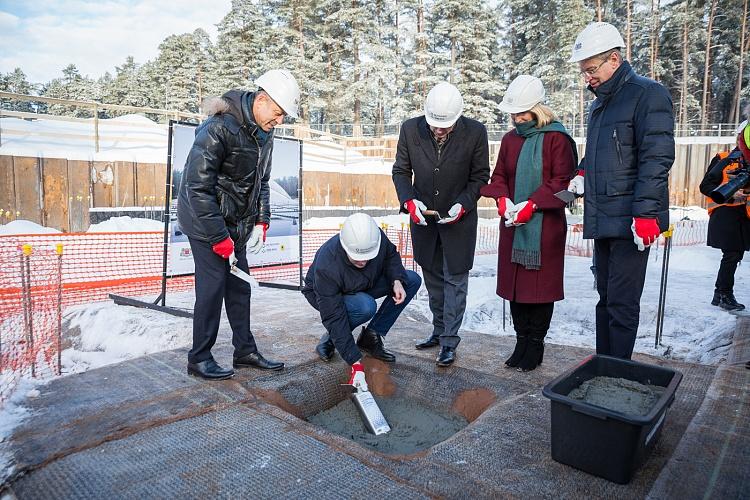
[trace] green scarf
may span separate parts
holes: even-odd
[[[542,155],[544,134],[548,132],[560,132],[568,135],[566,129],[560,122],[554,121],[546,126],[540,128],[536,127],[537,122],[534,120],[516,125],[517,134],[525,138],[517,163],[515,179],[514,203],[519,203],[527,200],[538,189],[542,182],[543,159]],[[519,264],[530,270],[537,270],[541,268],[541,237],[543,213],[540,211],[533,214],[529,222],[515,228],[512,251],[511,262]]]

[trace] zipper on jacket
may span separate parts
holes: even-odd
[[[623,161],[622,154],[621,145],[618,138],[616,129],[614,129],[613,132],[613,137],[615,144],[619,162],[620,166],[624,166]]]

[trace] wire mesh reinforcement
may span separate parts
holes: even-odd
[[[149,232],[33,234],[0,236],[0,404],[7,399],[20,378],[26,375],[45,377],[60,372],[59,357],[61,311],[70,306],[107,300],[110,293],[135,297],[156,296],[161,292],[162,272],[163,232]],[[397,248],[406,268],[418,271],[408,224],[385,225],[381,227]],[[249,271],[259,282],[299,284],[300,272],[299,263],[253,268]],[[340,231],[338,227],[303,230],[302,247],[302,269],[303,276],[321,245]],[[678,246],[702,244],[706,241],[707,221],[680,221],[675,223],[672,244]],[[476,255],[497,254],[500,232],[499,220],[497,225],[481,224],[478,229]],[[591,257],[593,250],[593,241],[584,239],[581,224],[569,225],[566,242],[566,254]],[[174,292],[193,289],[193,276],[180,276],[167,279],[167,291]],[[31,245],[31,254],[24,256],[23,245]]]

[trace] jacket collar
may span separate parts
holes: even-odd
[[[230,90],[221,97],[228,103],[228,108],[227,113],[234,117],[241,127],[245,127],[249,134],[259,139],[262,143],[272,138],[273,134],[273,130],[269,131],[264,139],[263,132],[257,124],[253,115],[252,108],[257,92],[250,92],[239,90]]]
[[[424,116],[422,116],[419,121],[417,126],[418,132],[418,143],[422,148],[433,163],[437,163],[437,154],[434,137]],[[445,152],[452,146],[449,146],[457,141],[456,136],[461,134],[465,127],[464,118],[462,115],[455,124],[454,129],[451,133],[450,139],[444,146],[446,149],[441,156],[441,161],[445,156]]]
[[[597,89],[593,89],[589,84],[588,88],[597,98],[606,101],[621,89],[625,84],[629,80],[635,75],[634,71],[628,61],[624,60],[620,66],[614,73],[610,79],[600,85]]]

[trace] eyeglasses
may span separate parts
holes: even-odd
[[[592,69],[591,68],[584,70],[580,72],[580,75],[585,78],[587,76],[591,77],[596,74],[603,64],[607,62],[609,58],[604,59],[599,65]]]

